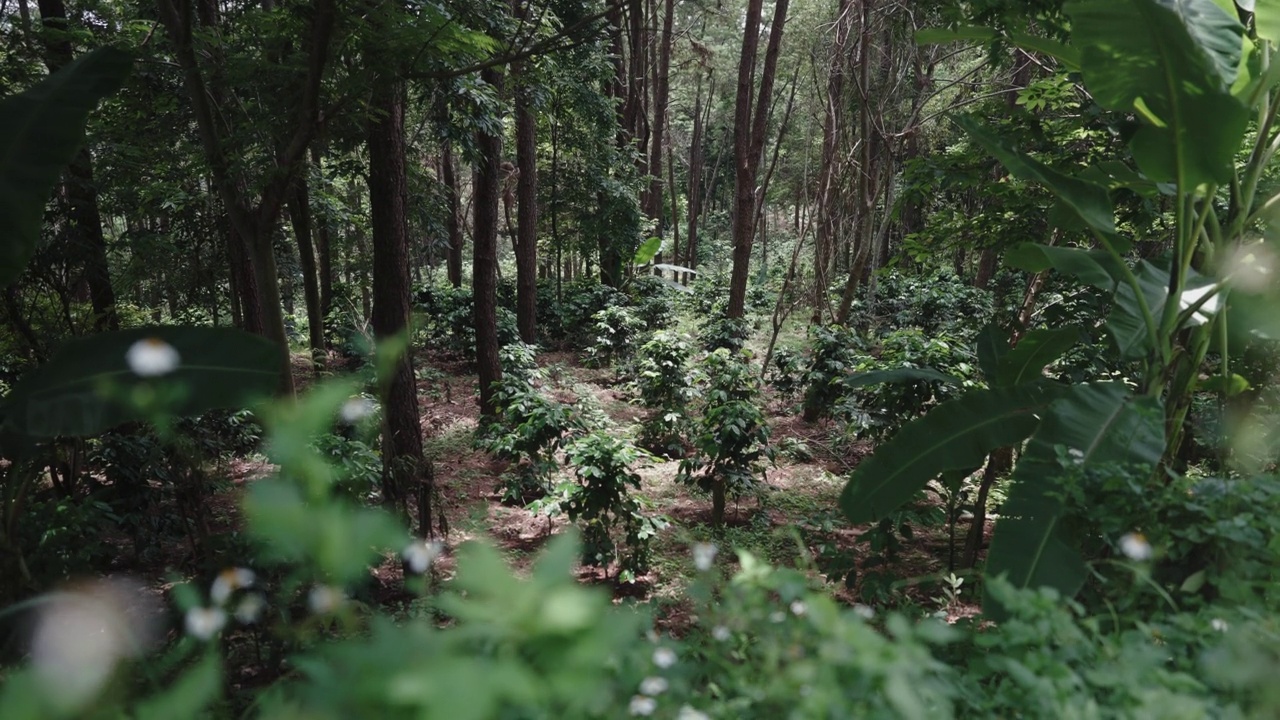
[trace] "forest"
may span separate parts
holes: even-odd
[[[575,718],[1273,718],[1280,715],[1280,291],[1271,234],[1280,230],[1280,0],[0,0],[0,718],[413,718],[428,720]]]

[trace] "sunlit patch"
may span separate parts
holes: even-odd
[[[671,667],[676,663],[677,659],[676,653],[671,649],[664,647],[656,648],[651,659],[657,667],[665,669]]]
[[[698,571],[703,572],[709,571],[712,567],[716,556],[718,553],[718,547],[710,543],[703,543],[699,542],[692,545],[692,551],[695,567]]]
[[[213,602],[219,605],[225,604],[235,590],[253,587],[256,577],[252,570],[244,568],[235,567],[226,569],[217,576],[211,586],[210,591],[210,597]]]
[[[1275,282],[1276,254],[1268,243],[1260,242],[1247,245],[1236,246],[1225,260],[1222,270],[1224,276],[1232,286],[1248,292],[1261,292],[1267,290]]]
[[[167,374],[177,369],[180,363],[180,355],[174,347],[161,339],[152,337],[139,340],[133,343],[126,353],[126,361],[130,369],[140,377],[154,377]]]
[[[153,641],[157,628],[158,609],[138,585],[122,578],[95,582],[77,590],[53,595],[41,609],[31,645],[32,662],[38,678],[46,688],[52,702],[67,711],[82,707],[94,698],[110,678],[119,660],[141,655]]]
[[[640,692],[645,695],[652,696],[660,695],[667,690],[669,686],[668,682],[665,678],[657,676],[652,676],[644,679],[640,685]]]
[[[409,571],[414,574],[420,575],[426,573],[430,568],[432,564],[443,552],[443,544],[438,541],[432,541],[416,540],[403,550],[402,555]]]
[[[368,417],[376,410],[376,405],[373,400],[365,397],[353,397],[346,401],[342,406],[339,412],[339,415],[342,421],[347,424],[356,424]]]
[[[653,698],[642,695],[636,695],[631,700],[629,704],[629,713],[634,716],[648,716],[653,714],[657,707],[657,702]]]
[[[340,590],[320,583],[312,588],[308,596],[308,606],[314,614],[321,615],[332,613],[340,607],[346,600],[345,594]]]

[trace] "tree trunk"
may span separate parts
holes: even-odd
[[[690,268],[697,270],[698,225],[702,211],[704,166],[705,162],[704,137],[705,123],[702,108],[702,74],[700,69],[695,91],[695,99],[690,147],[690,159],[688,183],[688,218],[685,265]],[[713,103],[707,102],[708,110]]]
[[[334,277],[331,247],[331,220],[327,215],[321,214],[315,218],[317,227],[315,233],[319,295],[319,304],[320,314],[326,331],[323,338],[325,349],[328,349],[329,339],[327,323],[332,309],[333,295],[333,281]],[[317,168],[321,167],[322,151],[317,147],[312,149],[312,162]]]
[[[94,331],[119,329],[119,320],[114,292],[110,280],[105,237],[103,231],[91,155],[86,146],[77,152],[68,169],[65,185],[65,195],[67,202],[68,235],[73,247],[77,248],[94,315]],[[52,74],[73,60],[66,7],[63,0],[38,0],[43,28],[57,34],[46,45],[45,63]],[[27,9],[24,2],[20,8]]]
[[[496,419],[497,410],[495,402],[493,385],[501,378],[496,316],[497,304],[497,241],[502,179],[501,165],[502,136],[479,130],[475,139],[480,158],[475,178],[473,195],[474,217],[473,246],[473,288],[477,367],[480,390],[480,410],[485,419]],[[501,88],[502,76],[499,70],[491,68],[481,72],[481,80],[496,88]]]
[[[406,208],[408,199],[404,129],[404,87],[387,67],[395,67],[391,60],[373,53],[377,59],[370,105],[375,112],[369,124],[368,145],[370,163],[368,178],[373,250],[373,295],[372,324],[375,336],[381,342],[397,337],[408,337],[411,312],[411,296]],[[383,466],[382,478],[384,502],[405,506],[423,461],[423,443],[411,349],[406,346],[384,377],[379,377],[384,413],[382,448]]]
[[[649,218],[656,221],[658,237],[663,236],[663,183],[662,174],[669,96],[669,73],[671,56],[674,15],[674,0],[665,0],[662,29],[658,46],[653,82],[652,135],[650,139],[648,172],[650,177],[645,197],[646,203],[644,210]]]
[[[299,257],[303,278],[304,293],[309,329],[309,340],[312,358],[317,370],[322,366],[325,347],[324,316],[321,311],[317,264],[312,239],[312,219],[310,211],[310,200],[306,172],[299,175],[292,195],[288,203],[288,207],[299,250]]]
[[[745,34],[739,64],[734,126],[735,176],[732,237],[733,241],[733,264],[727,313],[729,318],[741,318],[745,311],[745,300],[755,227],[756,183],[763,152],[768,112],[789,0],[777,0],[763,67],[758,96],[753,108],[751,93],[758,50],[762,5],[762,0],[748,0]]]
[[[447,196],[447,208],[446,223],[449,245],[446,264],[448,280],[455,289],[461,287],[462,281],[463,248],[464,240],[462,230],[459,187],[455,169],[452,142],[446,140],[442,143],[441,152],[442,178]]]
[[[841,164],[838,155],[843,129],[843,116],[846,105],[845,92],[845,74],[851,59],[846,52],[852,21],[852,0],[841,0],[835,24],[829,67],[823,118],[823,131],[817,188],[817,212],[818,218],[815,234],[814,263],[814,287],[812,323],[821,324],[828,305],[827,295],[830,284],[829,273],[839,239],[839,222],[842,215],[839,205],[839,171]]]
[[[522,341],[531,344],[537,341],[536,315],[537,307],[537,240],[538,200],[536,121],[525,71],[525,63],[513,64],[514,98],[516,141],[518,224],[515,243],[517,324]],[[513,4],[517,19],[525,20],[528,12],[527,0],[515,0]]]

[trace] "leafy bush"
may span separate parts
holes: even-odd
[[[677,313],[676,296],[679,292],[668,285],[660,278],[650,275],[642,275],[633,279],[629,287],[630,300],[635,309],[635,313],[644,324],[645,330],[654,331],[670,328],[676,321]]]
[[[737,352],[743,349],[751,334],[751,322],[744,318],[729,318],[721,313],[712,316],[702,324],[699,330],[699,337],[703,349],[709,352],[722,348]]]
[[[804,419],[811,422],[828,414],[836,403],[846,392],[843,383],[844,378],[865,363],[865,356],[859,353],[866,347],[855,331],[840,325],[811,326],[809,330],[809,357],[804,376],[805,395],[804,404]]]
[[[313,441],[315,450],[326,459],[335,474],[335,490],[341,495],[353,500],[369,501],[377,498],[381,487],[382,462],[378,453],[363,441],[329,433],[318,437]]]
[[[726,496],[741,496],[754,492],[758,485],[756,476],[764,472],[763,460],[773,460],[774,450],[769,444],[770,430],[759,400],[758,382],[746,351],[732,352],[726,349],[719,349],[707,355],[704,364],[708,383],[701,417],[696,424],[693,437],[694,454],[680,462],[678,479],[685,484],[694,485],[713,495],[713,522],[718,525],[723,523]]]
[[[689,407],[698,394],[687,366],[692,350],[687,338],[671,332],[659,331],[639,350],[636,383],[642,405],[651,411],[641,424],[640,445],[645,448],[668,457],[681,457],[684,453],[684,439],[689,423]]]
[[[794,397],[804,386],[805,373],[802,353],[790,348],[779,348],[773,355],[772,364],[768,372],[768,381],[771,387],[781,395],[787,398]]]
[[[944,269],[930,275],[912,275],[893,270],[882,272],[877,279],[874,313],[868,311],[865,298],[861,298],[850,317],[862,319],[862,330],[885,328],[889,330],[910,327],[920,328],[927,335],[943,333],[957,337],[965,341],[972,339],[980,329],[994,318],[994,301],[991,292],[974,287],[949,269]]]
[[[415,304],[424,317],[423,331],[430,345],[440,351],[471,360],[475,358],[475,333],[474,298],[470,288],[455,288],[446,285],[423,288],[415,292]],[[514,312],[507,306],[500,304],[496,309],[498,339],[500,347],[520,340]]]
[[[588,351],[588,359],[591,364],[600,367],[608,366],[618,360],[628,358],[633,353],[635,344],[643,325],[642,321],[628,308],[615,306],[603,309],[592,316],[593,339]]]
[[[561,508],[582,530],[582,555],[584,564],[607,567],[616,562],[622,582],[633,582],[638,575],[647,571],[650,560],[650,541],[666,523],[658,519],[645,516],[638,500],[630,495],[631,488],[640,488],[640,477],[632,468],[643,456],[641,452],[629,444],[598,431],[578,438],[568,445],[565,452],[567,464],[572,467],[577,481],[571,493],[561,503]],[[621,548],[615,538],[619,530],[622,534]]]
[[[935,380],[919,380],[883,383],[867,387],[850,388],[842,393],[836,411],[846,420],[871,436],[885,436],[894,432],[908,421],[923,414],[933,406],[958,396],[963,389],[974,384],[977,373],[971,352],[957,340],[944,336],[927,336],[917,328],[906,328],[892,332],[882,338],[878,356],[864,357],[855,369],[859,372],[913,368],[935,370],[955,378],[959,384]]]

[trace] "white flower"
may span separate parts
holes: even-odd
[[[314,614],[321,615],[330,613],[337,609],[345,600],[344,592],[327,585],[319,584],[312,588],[308,596],[308,605]]]
[[[200,640],[209,640],[225,626],[227,619],[226,613],[220,608],[215,607],[211,608],[196,607],[187,612],[185,618],[185,625],[187,633]]]
[[[677,659],[676,653],[671,649],[663,647],[658,647],[654,652],[652,658],[655,665],[660,668],[664,669],[672,667],[676,663]]]
[[[260,593],[254,592],[245,595],[237,605],[234,614],[236,620],[242,624],[255,624],[260,617],[266,603],[264,598]]]
[[[443,544],[439,541],[428,541],[416,540],[403,550],[402,555],[411,573],[419,575],[426,573],[432,564],[441,554],[443,550]]]
[[[152,337],[139,340],[133,343],[126,352],[126,361],[130,369],[137,375],[141,377],[153,377],[167,374],[175,370],[180,362],[180,356],[176,349],[161,339]]]
[[[876,612],[872,608],[864,604],[858,603],[853,606],[853,612],[864,620],[870,620],[874,618]]]
[[[1218,632],[1226,632],[1229,628],[1228,622],[1220,618],[1215,618],[1211,620],[1211,625],[1212,629]]]
[[[344,403],[339,412],[341,420],[347,424],[355,424],[367,417],[375,411],[376,405],[373,400],[362,396],[351,398]]]
[[[657,702],[652,698],[641,695],[636,695],[631,700],[629,706],[629,711],[631,715],[638,716],[646,716],[650,715],[656,710]]]
[[[805,615],[807,612],[807,605],[803,601],[797,600],[790,603],[790,609],[793,614],[799,617]]]
[[[234,567],[226,569],[217,576],[211,586],[210,595],[213,602],[219,605],[224,604],[235,590],[251,587],[255,583],[256,577],[253,571],[245,568]]]
[[[705,572],[711,569],[718,551],[718,546],[708,543],[695,543],[692,548],[695,566],[698,571]]]
[[[680,709],[677,715],[677,720],[709,720],[709,716],[706,714],[687,705],[683,705]]]
[[[718,625],[712,630],[712,637],[716,640],[722,642],[728,641],[732,637],[732,633],[726,626]]]
[[[640,692],[645,695],[652,696],[660,695],[668,689],[668,682],[664,677],[652,676],[644,679],[640,685]]]
[[[786,614],[781,611],[775,611],[770,614],[769,618],[771,622],[776,623],[780,623],[784,622],[786,618]]]
[[[1123,554],[1132,560],[1141,562],[1151,559],[1153,553],[1151,545],[1141,533],[1127,533],[1119,539],[1119,547]]]
[[[1082,450],[1075,448],[1070,448],[1067,450],[1067,454],[1071,459],[1074,464],[1079,465],[1083,463],[1085,458],[1085,454]]]

